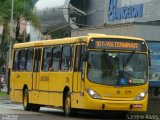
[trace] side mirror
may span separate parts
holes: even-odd
[[[88,61],[89,53],[90,52],[86,51],[82,54],[82,61]]]

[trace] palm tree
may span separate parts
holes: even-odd
[[[14,19],[16,23],[16,39],[18,39],[20,27],[21,21],[25,21],[23,20],[30,22],[32,25],[33,26],[38,29],[40,29],[40,23],[38,18],[33,11],[34,9],[34,3],[33,5],[32,0],[15,0],[15,4],[16,3],[14,8],[15,10],[14,9],[15,14],[14,15]]]
[[[14,28],[16,38],[18,38],[20,29],[20,25],[22,20],[28,22],[30,22],[35,28],[40,29],[40,23],[38,18],[35,14],[33,10],[34,10],[34,3],[33,5],[32,0],[14,0],[14,9],[13,14],[14,18],[14,23],[16,26],[15,30]],[[0,64],[0,68],[2,65],[2,64],[6,63],[6,53],[8,49],[10,37],[9,32],[9,28],[11,12],[11,0],[0,0],[0,23],[3,27],[2,38],[0,46],[0,60],[1,58]]]
[[[1,59],[0,63],[0,67],[5,63],[6,59],[6,54],[7,48],[9,41],[9,19],[10,21],[9,10],[10,6],[9,5],[10,1],[8,0],[1,0],[0,3],[0,23],[3,27],[2,36],[0,47],[0,59]]]

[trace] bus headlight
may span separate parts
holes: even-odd
[[[147,91],[146,90],[142,92],[135,97],[135,100],[143,100],[147,94]]]
[[[95,99],[101,99],[101,97],[98,93],[93,90],[89,88],[90,89],[86,89],[86,91],[90,97],[94,98]]]

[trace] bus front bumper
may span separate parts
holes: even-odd
[[[90,98],[88,95],[87,97],[84,104],[82,105],[86,105],[83,107],[85,108],[93,110],[109,110],[113,111],[111,110],[118,111],[138,111],[145,112],[147,111],[148,97],[147,95],[143,100],[137,101],[129,101],[117,100],[119,101],[115,100],[117,101],[113,100],[114,101],[110,100],[96,99]]]

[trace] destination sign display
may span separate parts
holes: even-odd
[[[109,47],[122,48],[131,48],[135,49],[139,48],[139,44],[137,43],[121,42],[117,42],[107,41],[96,41],[95,45],[96,43],[96,47]]]
[[[136,40],[119,39],[108,38],[104,39],[104,38],[102,39],[92,39],[89,44],[89,48],[105,49],[118,50],[128,50],[141,51],[145,51],[145,53],[147,49],[146,46],[145,42]]]

